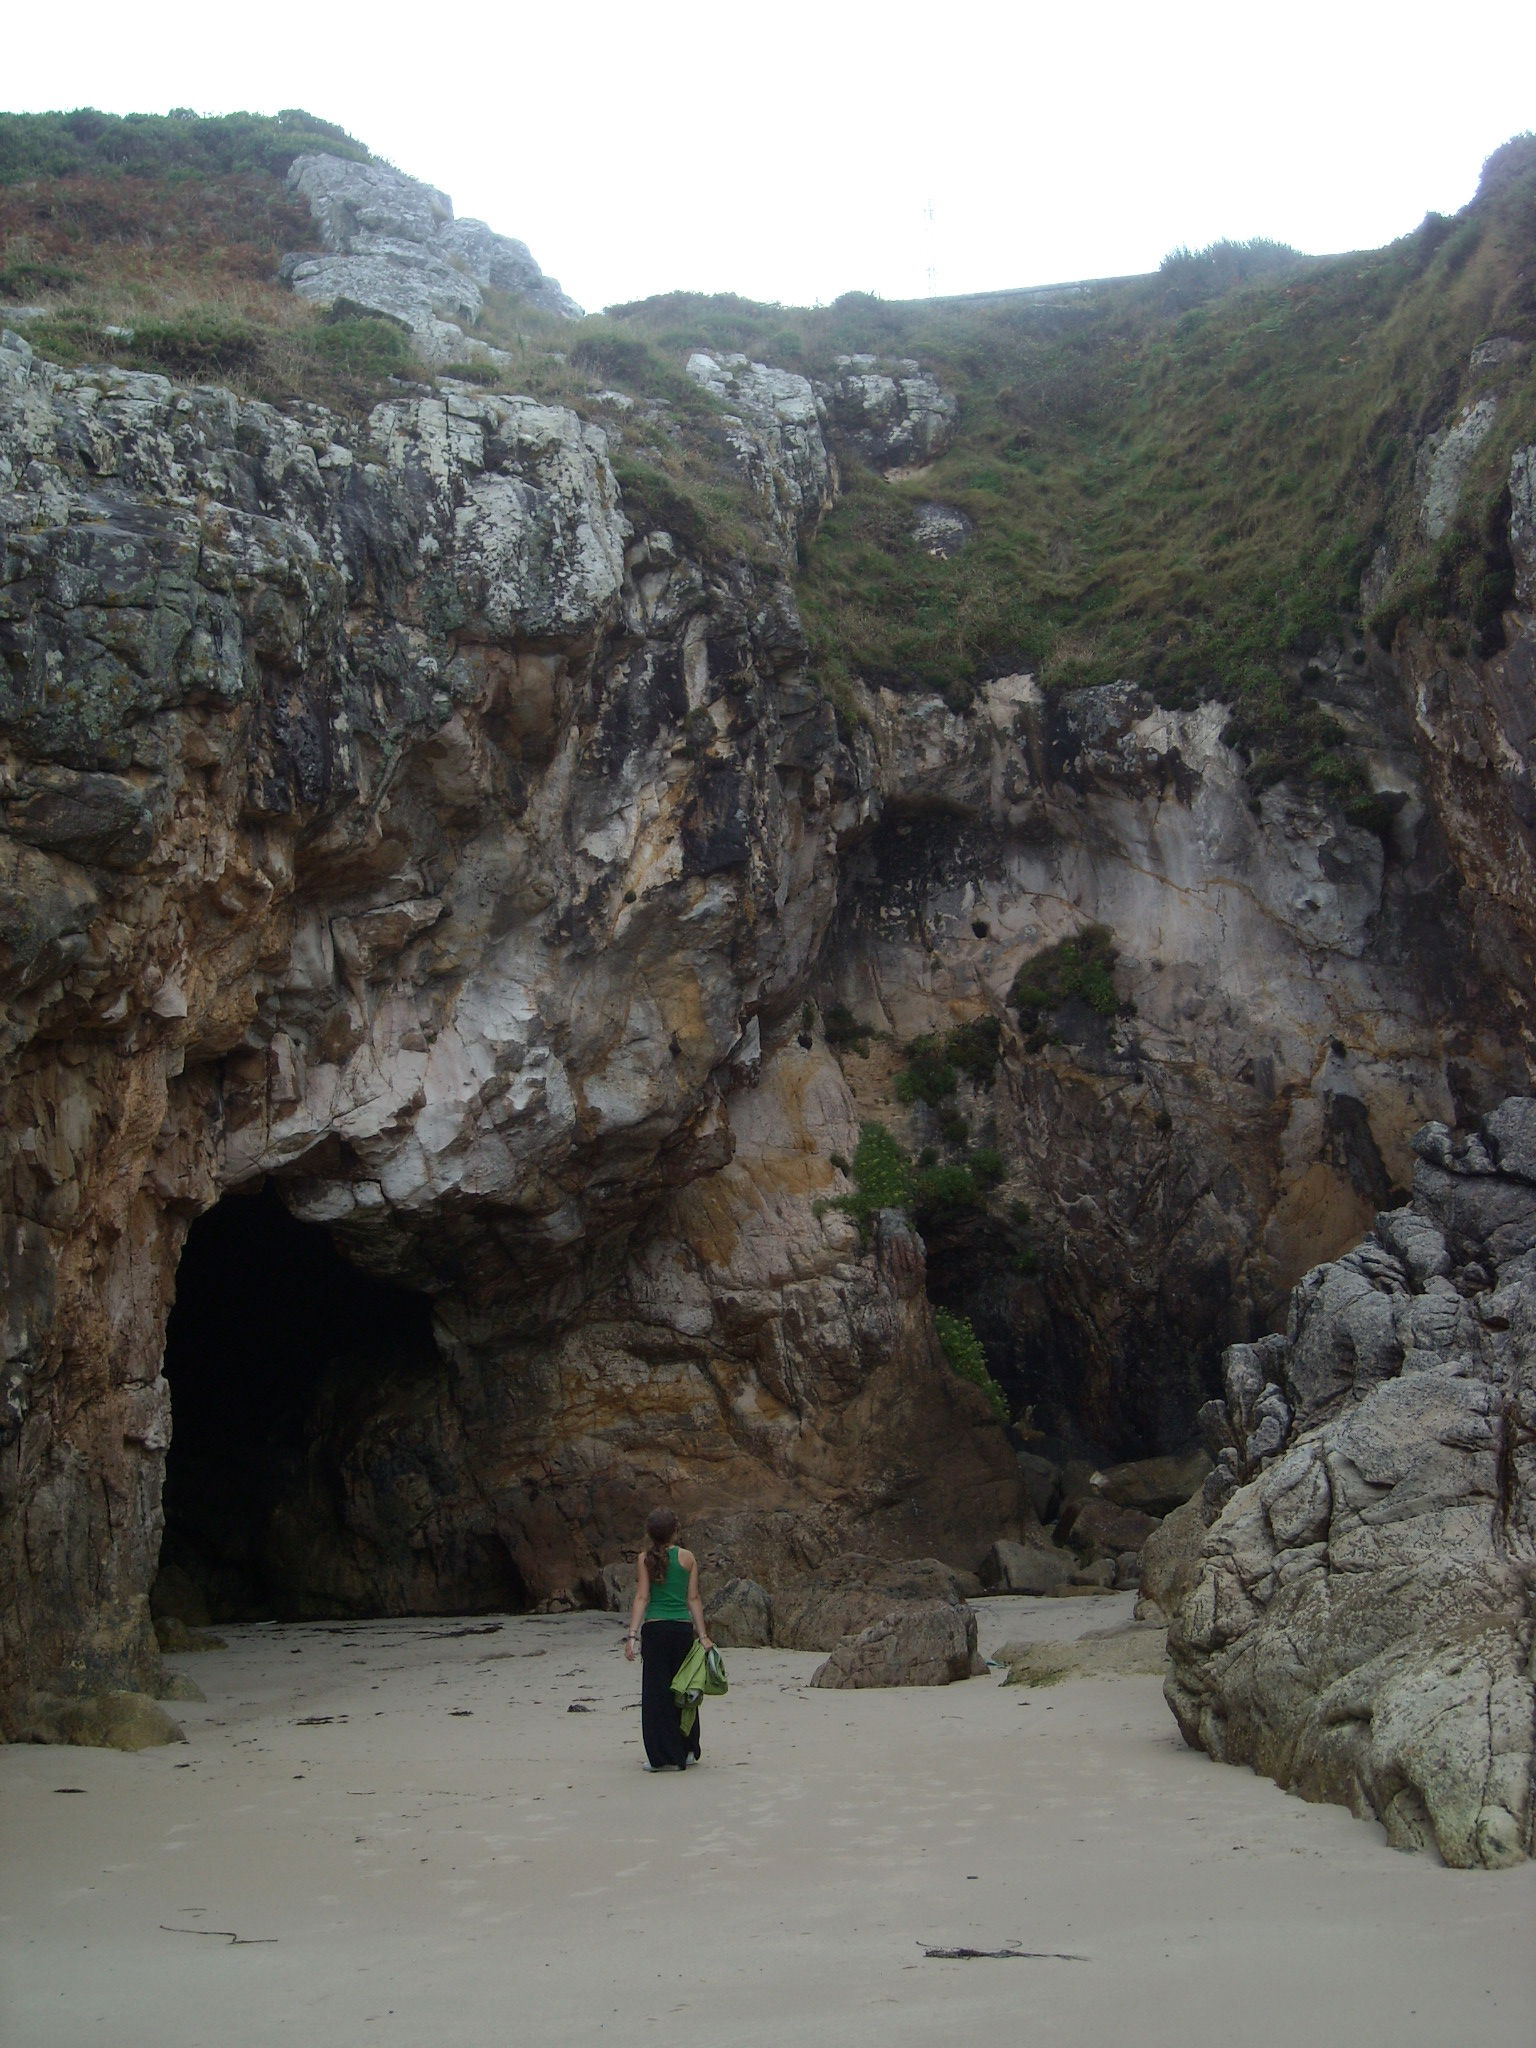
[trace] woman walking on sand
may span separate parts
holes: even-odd
[[[675,1543],[679,1517],[669,1509],[655,1509],[646,1520],[648,1546],[638,1559],[638,1583],[625,1642],[625,1657],[633,1662],[638,1644],[642,1660],[642,1731],[648,1770],[686,1769],[688,1760],[700,1757],[699,1725],[696,1719],[690,1734],[684,1735],[671,1685],[696,1636],[706,1649],[713,1648],[705,1623],[699,1591],[696,1557]]]

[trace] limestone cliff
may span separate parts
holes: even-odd
[[[353,1260],[433,1297],[442,1377],[403,1414],[388,1382],[332,1446],[351,1474],[335,1562],[301,1573],[297,1602],[437,1606],[483,1593],[466,1553],[508,1559],[498,1587],[536,1598],[596,1572],[665,1480],[724,1563],[773,1577],[774,1515],[789,1501],[807,1510],[784,1555],[859,1527],[861,1543],[948,1547],[967,1565],[1019,1508],[1003,1440],[935,1355],[916,1245],[889,1231],[865,1254],[845,1222],[810,1214],[849,1114],[835,1067],[810,1088],[783,1030],[833,911],[835,834],[859,806],[861,770],[803,671],[803,641],[782,577],[738,562],[710,568],[625,519],[601,430],[556,407],[466,393],[391,401],[358,426],[307,408],[287,414],[137,374],[58,372],[11,336],[2,355],[7,542],[6,855],[11,1265],[7,1302],[7,1681],[143,1682],[169,1412],[160,1350],[186,1224],[223,1191],[275,1173],[293,1213],[325,1223]],[[775,1076],[754,1122],[734,1100],[767,1062]],[[746,1158],[700,1207],[680,1190],[729,1166],[740,1141]],[[318,1512],[301,1487],[283,1508],[293,1544]]]
[[[1032,1522],[1016,1450],[1096,1459],[1186,1448],[1230,1349],[1224,1507],[1176,1635],[1175,1705],[1190,1736],[1472,1861],[1529,1849],[1518,1658],[1529,1613],[1515,1467],[1524,1341],[1495,1236],[1524,1182],[1501,1138],[1451,1140],[1529,1084],[1531,666],[1536,633],[1529,345],[1495,216],[1464,319],[1502,323],[1349,442],[1373,547],[1340,539],[1321,600],[1284,549],[1313,550],[1340,440],[1261,503],[1275,460],[1256,429],[1252,504],[1200,500],[1216,582],[1193,605],[1185,547],[1158,538],[1194,497],[1180,446],[1169,496],[1146,507],[1118,480],[1121,389],[1083,368],[1140,346],[1165,380],[1286,336],[1297,387],[1331,404],[1340,365],[1310,271],[1249,319],[1238,301],[1205,324],[1142,298],[1025,309],[1004,339],[929,310],[932,361],[877,301],[807,313],[680,299],[585,323],[523,249],[386,166],[305,151],[285,173],[283,295],[307,357],[213,335],[232,367],[376,359],[279,401],[121,366],[208,339],[38,315],[0,346],[0,955],[6,1235],[0,1694],[54,1693],[156,1683],[150,1597],[180,1616],[397,1612],[593,1599],[657,1493],[678,1503],[711,1570],[779,1587],[840,1547],[967,1568]],[[1476,1525],[1480,1677],[1456,1695],[1463,1721],[1497,1693],[1502,1729],[1479,1802],[1407,1765],[1369,1716],[1458,1655],[1442,1552]],[[1336,1692],[1353,1734],[1318,1732],[1311,1694],[1343,1673],[1336,1630],[1364,1530],[1406,1520],[1430,1563],[1381,1609],[1383,1678]],[[971,1318],[1018,1428],[944,1361],[928,1299]],[[1463,275],[1425,232],[1378,268],[1410,312]],[[1406,1192],[1414,1175],[1449,1264],[1418,1269]],[[857,1164],[868,1124],[886,1126],[886,1208]],[[1300,1536],[1272,1512],[1295,1465],[1312,1505]],[[1454,1500],[1418,1485],[1455,1436]],[[1193,370],[1172,397],[1195,420],[1209,395]],[[1301,1388],[1318,1344],[1333,1361],[1325,1391]],[[1365,1474],[1379,1409],[1398,1435]],[[1354,324],[1358,277],[1331,284]]]
[[[824,956],[823,994],[903,1044],[978,1016],[997,1018],[1002,1053],[989,1082],[961,1082],[951,1103],[903,1107],[900,1055],[845,1059],[859,1101],[909,1138],[961,1159],[966,1144],[999,1147],[1008,1172],[989,1215],[937,1221],[929,1243],[937,1298],[965,1309],[1040,1427],[1095,1455],[1176,1446],[1186,1439],[1217,1351],[1255,1329],[1269,1327],[1287,1289],[1316,1260],[1366,1229],[1377,1207],[1408,1180],[1411,1137],[1425,1118],[1489,1105],[1522,1072],[1511,1027],[1457,913],[1457,877],[1425,795],[1406,719],[1392,709],[1390,671],[1375,676],[1383,724],[1372,763],[1378,786],[1398,801],[1387,836],[1349,823],[1329,803],[1276,787],[1254,802],[1220,707],[1163,711],[1131,685],[1045,697],[1027,676],[984,685],[976,714],[950,714],[940,700],[883,693],[870,708],[886,810],[877,828],[844,861],[843,898]],[[1039,1029],[1009,999],[1022,967],[1086,925],[1114,934],[1116,1001],[1107,1015],[1071,998]],[[1010,1200],[1030,1209],[1026,1261],[998,1223]],[[943,1110],[961,1108],[971,1128],[959,1148],[945,1147]]]

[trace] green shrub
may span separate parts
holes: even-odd
[[[912,1199],[912,1174],[908,1157],[885,1125],[872,1121],[863,1124],[850,1171],[855,1184],[853,1193],[835,1198],[828,1205],[852,1216],[865,1237],[875,1215],[883,1208],[907,1209]]]
[[[990,1084],[1000,1054],[1001,1026],[996,1017],[984,1016],[953,1028],[941,1038],[934,1034],[921,1035],[906,1047],[908,1065],[895,1081],[898,1099],[908,1104],[920,1101],[936,1109],[955,1092],[961,1074],[978,1087]]]
[[[845,1005],[833,1005],[823,1013],[823,1030],[827,1044],[837,1050],[850,1050],[862,1057],[868,1057],[870,1039],[876,1035],[875,1028],[858,1022]]]
[[[1008,997],[1027,1032],[1038,1032],[1044,1015],[1077,998],[1099,1015],[1112,1016],[1121,1008],[1114,984],[1113,971],[1117,958],[1111,930],[1093,923],[1078,934],[1042,951],[1021,967]]]
[[[935,1327],[947,1362],[956,1374],[981,1388],[986,1395],[999,1421],[1005,1425],[1009,1419],[1008,1403],[1002,1389],[991,1375],[984,1350],[969,1319],[942,1308],[934,1310]]]
[[[899,1100],[907,1104],[921,1102],[936,1108],[948,1096],[954,1094],[958,1081],[957,1069],[946,1057],[943,1044],[935,1035],[927,1034],[914,1039],[906,1048],[908,1064],[896,1080],[895,1091]]]
[[[619,484],[624,507],[638,533],[659,528],[671,534],[681,545],[696,549],[706,546],[709,538],[709,519],[695,494],[656,465],[622,451],[615,454],[611,463]]]
[[[968,1166],[961,1164],[947,1164],[916,1172],[912,1184],[912,1208],[919,1228],[936,1227],[951,1221],[964,1212],[983,1207],[983,1196]]]
[[[978,1188],[985,1192],[989,1192],[1001,1185],[1007,1176],[1006,1163],[998,1149],[991,1147],[984,1147],[976,1150],[969,1159],[969,1169]]]
[[[0,299],[16,302],[25,302],[41,292],[63,290],[78,281],[79,273],[61,264],[43,260],[17,259],[0,266]]]
[[[127,174],[146,178],[170,173],[214,175],[261,170],[281,177],[298,154],[328,153],[367,163],[371,153],[339,127],[295,108],[270,116],[241,112],[204,117],[182,108],[165,115],[103,113],[91,108],[70,111],[0,115],[0,183],[84,173]]]
[[[362,313],[328,320],[306,336],[306,349],[316,360],[330,369],[358,379],[373,380],[408,371],[416,365],[409,334],[400,324],[387,318]]]
[[[1220,240],[1197,252],[1181,246],[1165,255],[1158,271],[1170,306],[1191,307],[1247,284],[1302,270],[1314,261],[1288,245],[1261,237],[1245,241]]]
[[[212,312],[188,314],[176,319],[134,321],[130,346],[134,357],[169,376],[196,381],[249,371],[261,360],[266,343],[262,331],[247,322]]]
[[[1001,1023],[995,1016],[986,1015],[954,1028],[946,1036],[943,1049],[945,1058],[967,1076],[978,1088],[991,1082],[1000,1055]]]
[[[493,388],[505,382],[505,367],[482,359],[453,362],[439,366],[434,373],[437,378],[449,378],[489,388]]]

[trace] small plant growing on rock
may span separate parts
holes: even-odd
[[[1000,1422],[1006,1424],[1009,1418],[1007,1401],[1002,1389],[990,1373],[984,1350],[968,1317],[938,1307],[934,1313],[935,1327],[948,1364],[957,1375],[978,1386],[986,1395]]]
[[[1000,1056],[1001,1024],[997,1017],[986,1015],[957,1026],[948,1033],[944,1042],[944,1056],[978,1088],[990,1084]]]
[[[1039,1035],[1044,1017],[1075,998],[1099,1015],[1112,1016],[1121,1008],[1112,973],[1118,956],[1109,927],[1093,923],[1076,935],[1042,951],[1021,968],[1009,996],[1026,1033]]]
[[[943,1043],[935,1034],[926,1034],[911,1041],[906,1049],[908,1065],[896,1079],[896,1095],[905,1104],[921,1102],[936,1109],[944,1099],[955,1092],[959,1076],[956,1068],[946,1057]]]
[[[907,1209],[912,1197],[911,1162],[885,1125],[873,1121],[863,1123],[850,1172],[855,1184],[853,1193],[835,1198],[826,1206],[845,1212],[856,1220],[862,1236],[866,1239],[874,1216],[883,1208]]]
[[[870,1040],[876,1035],[873,1028],[859,1022],[845,1005],[838,1004],[827,1008],[823,1014],[823,1030],[827,1044],[836,1051],[850,1050],[861,1057],[868,1058]]]
[[[896,1081],[897,1098],[906,1103],[922,1102],[935,1109],[954,1092],[962,1075],[978,1088],[990,1084],[1000,1055],[1001,1025],[996,1017],[984,1016],[957,1026],[942,1036],[927,1034],[916,1038],[906,1047],[908,1065]]]

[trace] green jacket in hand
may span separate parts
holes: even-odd
[[[685,1736],[692,1733],[697,1717],[699,1701],[704,1697],[723,1695],[729,1690],[721,1652],[713,1648],[706,1651],[702,1643],[696,1641],[672,1680],[671,1691],[679,1709],[680,1725]]]

